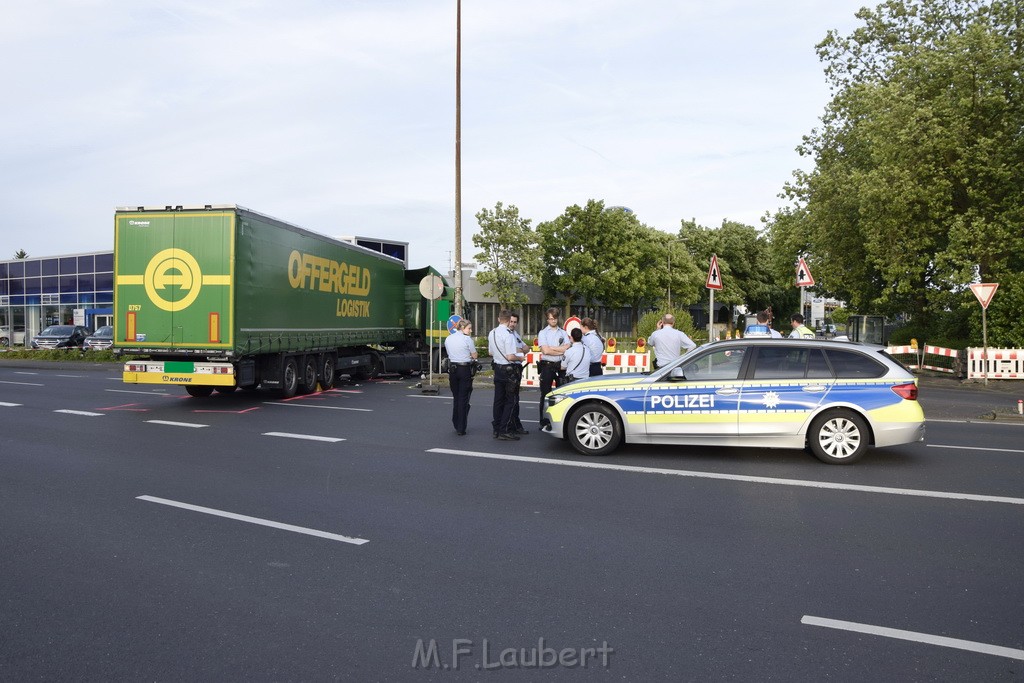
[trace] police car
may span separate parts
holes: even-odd
[[[752,338],[704,344],[672,363],[649,374],[607,375],[564,385],[547,394],[546,414],[551,424],[548,434],[568,440],[580,454],[596,456],[609,454],[623,442],[637,443],[809,449],[820,461],[832,464],[850,464],[860,459],[869,446],[884,447],[924,440],[924,414],[917,400],[918,390],[915,376],[880,347],[831,340]]]

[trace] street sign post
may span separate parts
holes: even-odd
[[[438,393],[439,389],[433,382],[434,356],[433,348],[434,337],[433,330],[436,314],[435,309],[436,299],[444,293],[444,282],[439,276],[428,274],[422,278],[419,284],[419,290],[422,296],[430,300],[431,304],[431,312],[429,338],[428,384],[422,388],[422,393]],[[440,359],[440,348],[437,357]]]
[[[982,306],[983,310],[983,374],[985,387],[987,386],[988,378],[988,358],[987,335],[987,309],[999,285],[998,283],[976,283],[969,286]]]
[[[708,341],[712,341],[713,337],[714,323],[714,311],[715,313],[714,298],[715,290],[719,290],[723,288],[723,284],[716,254],[712,254],[708,275],[706,281],[706,286],[709,290],[710,295],[709,306]]]

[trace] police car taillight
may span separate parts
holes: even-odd
[[[914,383],[905,383],[907,384],[902,384],[891,387],[892,391],[904,399],[909,400],[918,400],[918,386]]]

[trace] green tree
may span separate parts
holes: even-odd
[[[725,219],[719,228],[710,228],[698,225],[692,221],[683,221],[679,235],[697,264],[710,264],[711,257],[715,254],[720,269],[723,286],[715,295],[716,306],[727,305],[732,309],[741,304],[745,305],[751,310],[759,310],[782,303],[786,300],[786,295],[772,271],[771,244],[767,236],[762,234],[754,227]],[[701,285],[705,282],[706,269],[701,275]],[[792,276],[788,285],[792,286]]]
[[[481,250],[475,257],[481,268],[477,275],[478,283],[491,287],[483,296],[496,298],[503,309],[517,307],[528,301],[524,286],[528,283],[539,283],[541,275],[540,259],[536,241],[536,235],[530,226],[531,221],[520,217],[518,208],[512,204],[505,208],[499,201],[492,212],[484,207],[476,216],[480,230],[471,237],[475,247]]]
[[[817,49],[834,95],[818,128],[805,138],[799,150],[816,161],[813,173],[797,174],[785,192],[795,205],[772,220],[773,241],[805,245],[811,268],[823,290],[846,299],[856,310],[888,314],[907,313],[920,320],[939,320],[972,303],[966,284],[979,280],[1000,282],[1009,292],[990,309],[990,336],[999,344],[1024,344],[1024,332],[1016,322],[1022,315],[1019,273],[1024,269],[1024,41],[1021,4],[1015,0],[888,0],[873,10],[864,8],[857,15],[864,24],[847,37],[831,31]]]

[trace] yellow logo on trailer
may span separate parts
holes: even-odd
[[[197,260],[187,251],[175,247],[159,251],[149,262],[143,275],[124,275],[118,277],[118,284],[129,285],[144,285],[148,297],[153,304],[164,311],[177,312],[186,309],[196,300],[203,286],[230,286],[230,275],[203,275]],[[175,301],[165,299],[160,292],[170,286],[175,286],[186,293],[182,299]]]

